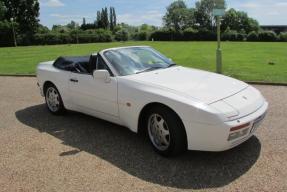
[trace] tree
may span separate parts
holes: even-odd
[[[106,6],[104,9],[103,7],[101,14],[101,18],[102,28],[107,29],[109,28],[109,21],[108,10]]]
[[[196,2],[196,13],[195,11],[196,22],[198,25],[200,29],[211,30],[215,24],[215,20],[213,14],[212,14],[214,7],[215,9],[216,3],[215,5],[215,0],[201,0]],[[226,6],[226,5],[225,1],[221,2]]]
[[[188,9],[184,1],[182,0],[177,0],[169,5],[167,8],[167,12],[165,16],[163,18],[164,23],[166,28],[173,29],[176,31],[184,30],[184,29],[189,27],[193,27],[194,23],[195,23],[195,19],[194,15],[195,11],[194,9]]]
[[[117,33],[116,31],[115,38],[118,42],[119,41],[127,41],[129,36],[129,34],[127,30],[123,29],[119,30]]]
[[[6,19],[6,21],[0,21],[0,47],[13,46],[14,44],[13,36],[12,31],[10,20],[9,23]]]
[[[103,28],[102,20],[102,16],[101,11],[97,11],[97,18],[95,24],[96,22],[96,27],[99,28]]]
[[[50,31],[49,28],[43,25],[39,24],[37,31],[37,33],[44,34],[49,32]]]
[[[117,24],[116,19],[116,15],[115,8],[114,7],[110,7],[109,21],[110,29],[113,31]]]
[[[114,27],[117,26],[117,18],[115,8],[114,7],[112,8],[113,12],[112,10],[113,14],[113,25]]]
[[[83,20],[82,25],[85,26],[86,24],[86,19],[84,17]]]
[[[38,0],[2,0],[7,10],[5,14],[5,19],[9,21],[12,17],[15,21],[15,22],[19,24],[19,29],[20,33],[25,34],[31,34],[35,33],[38,27],[39,19],[38,20],[39,14],[39,9],[40,9]]]
[[[113,22],[113,12],[112,7],[110,7],[110,11],[109,14],[110,12],[109,16],[110,28],[110,30],[112,30],[114,29]]]
[[[3,21],[4,20],[4,16],[5,16],[7,10],[3,2],[1,0],[0,3],[0,21]]]
[[[52,30],[53,32],[62,33],[67,33],[71,31],[72,30],[67,27],[68,26],[59,25],[54,25],[52,26]]]
[[[70,29],[76,29],[78,24],[74,21],[71,21],[71,22],[67,24],[67,27]]]
[[[203,0],[196,2],[196,13],[195,11],[196,22],[202,30],[203,29],[212,29],[213,24],[212,26],[213,20],[212,11],[214,7],[213,0]]]
[[[222,29],[225,30],[228,28],[231,30],[234,30],[238,32],[250,33],[250,32],[254,31],[258,32],[259,28],[259,25],[257,21],[249,17],[248,17],[247,13],[241,11],[237,11],[234,9],[229,9],[223,17],[222,24]]]

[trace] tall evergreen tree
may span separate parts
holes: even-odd
[[[96,27],[98,28],[102,28],[103,27],[102,24],[102,16],[101,11],[97,11]]]
[[[113,7],[110,7],[110,16],[109,14],[110,18],[110,22],[109,20],[110,24],[110,30],[112,30],[113,32],[114,28],[113,15]]]
[[[101,15],[101,23],[103,25],[99,28],[105,28],[105,12],[104,8],[102,8]]]
[[[112,11],[113,9],[112,13],[113,12],[112,16],[113,14],[113,26],[116,27],[117,23],[117,19],[115,9],[113,6]]]
[[[105,7],[104,12],[104,28],[107,29],[109,28],[109,15],[107,7]]]
[[[86,24],[86,19],[84,17],[83,20],[82,25],[85,26]]]

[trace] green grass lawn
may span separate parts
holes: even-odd
[[[87,55],[109,47],[136,45],[148,45],[153,47],[174,60],[177,64],[189,67],[197,68],[211,71],[215,71],[215,58],[216,42],[137,42],[115,43],[101,43],[91,44],[69,45],[43,46],[20,47],[14,48],[0,48],[0,74],[35,74],[35,69],[37,64],[42,61],[53,60],[59,56]],[[225,42],[222,44],[223,54],[223,68],[224,74],[243,80],[252,81],[281,82],[287,83],[287,43],[261,43],[239,42]],[[270,62],[275,64],[269,64]]]

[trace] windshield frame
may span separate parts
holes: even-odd
[[[150,72],[156,70],[165,69],[170,67],[176,65],[173,61],[155,49],[149,46],[130,46],[126,47],[122,47],[106,49],[100,52],[99,53],[111,69],[116,76],[127,76],[134,75],[146,72]],[[106,53],[110,51],[114,51],[126,49],[132,49],[135,48],[144,48],[149,49],[160,58],[161,58],[161,60],[165,61],[166,67],[159,68],[155,67],[154,69],[150,70],[140,70],[130,74],[126,74],[124,75],[120,73],[110,61],[108,57],[107,58]],[[147,67],[146,69],[148,69]]]

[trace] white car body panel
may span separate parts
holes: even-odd
[[[110,83],[106,83],[102,81],[95,81],[93,76],[84,74],[70,73],[70,79],[74,79],[79,81],[76,83],[69,81],[69,90],[71,99],[73,103],[78,109],[83,110],[95,111],[99,112],[116,117],[120,116],[118,112],[117,91],[118,93],[117,86],[117,79],[113,77]]]
[[[179,93],[186,94],[194,98],[202,101],[207,104],[215,102],[229,96],[237,93],[246,88],[248,85],[240,81],[224,76],[194,69],[187,68],[183,67],[175,67],[163,70],[146,73],[135,75],[131,75],[130,78],[137,81],[141,81],[150,84],[154,84],[158,86],[167,88],[175,91]]]
[[[259,91],[243,82],[227,77],[199,70],[182,67],[175,67],[138,74],[126,76],[118,76],[116,72],[108,62],[104,56],[105,49],[100,54],[115,75],[110,82],[100,81],[96,81],[92,75],[80,74],[59,70],[54,67],[52,61],[39,64],[37,71],[38,82],[42,93],[45,82],[52,82],[58,89],[62,97],[66,109],[77,111],[97,117],[127,127],[134,132],[138,132],[140,114],[144,107],[152,103],[160,103],[165,105],[175,111],[182,121],[185,127],[187,138],[188,150],[215,151],[221,151],[229,149],[243,142],[252,136],[255,132],[251,132],[253,122],[259,117],[264,116],[268,108],[268,104]],[[250,127],[248,127],[249,134],[230,142],[227,137],[230,135],[230,128],[241,125],[250,122]],[[70,79],[78,79],[78,83],[70,82]]]

